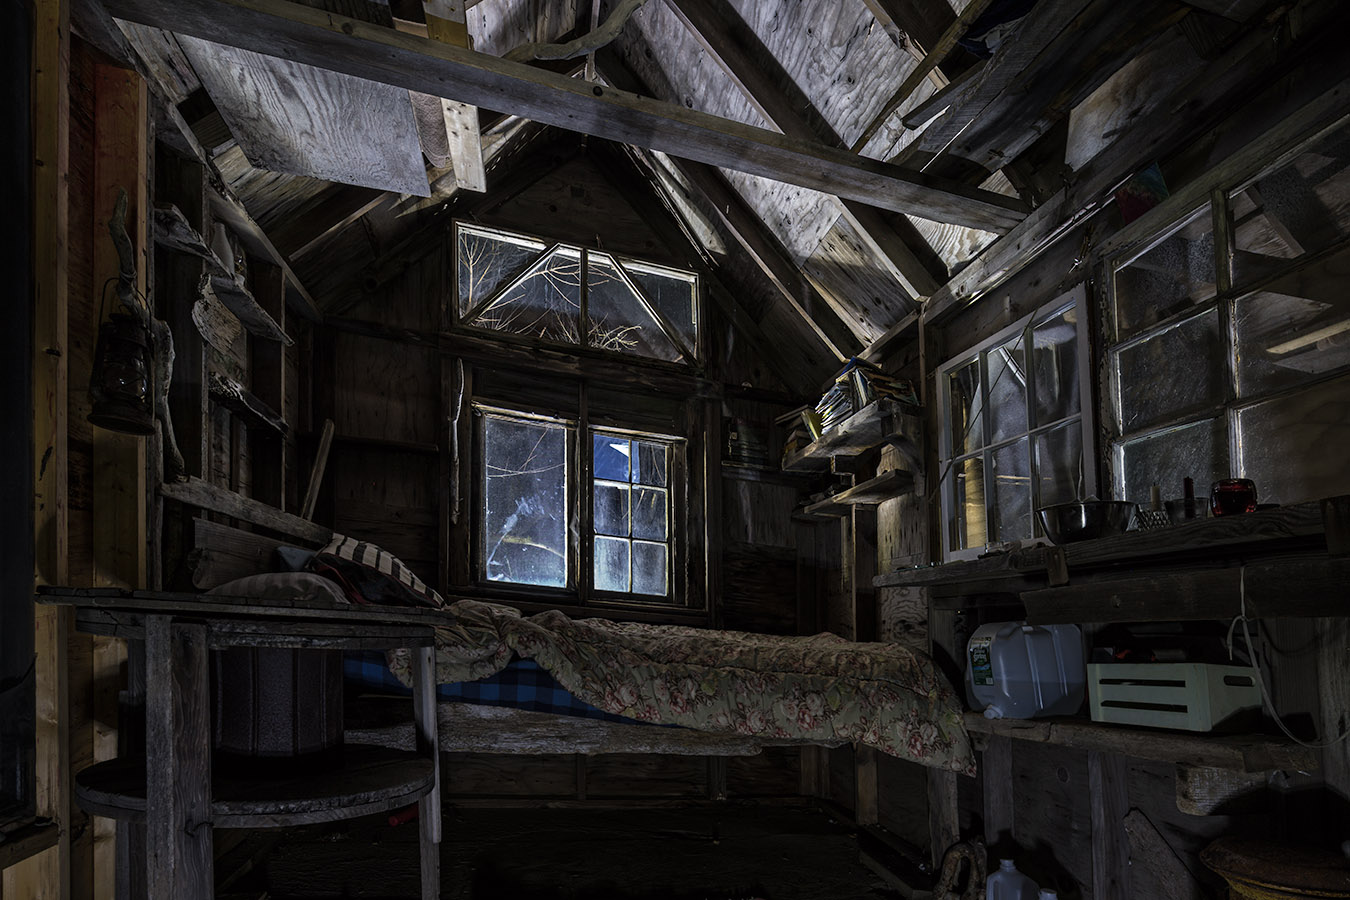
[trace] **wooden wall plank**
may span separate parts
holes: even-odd
[[[67,321],[69,100],[70,4],[61,0],[39,0],[34,5],[33,103],[49,113],[34,118],[33,225],[34,348],[33,363],[34,515],[35,581],[40,584],[64,584],[68,579],[67,395],[68,391]],[[37,812],[67,826],[70,820],[66,647],[71,616],[65,608],[42,606],[35,610],[34,632],[36,713],[35,802]],[[57,846],[4,871],[2,892],[9,897],[31,897],[37,900],[67,900],[70,895],[70,832],[63,826]]]

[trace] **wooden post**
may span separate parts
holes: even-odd
[[[439,858],[442,835],[439,753],[438,746],[434,647],[420,647],[413,650],[414,676],[414,710],[419,752],[430,754],[433,761],[434,778],[432,790],[418,801],[422,895],[424,900],[437,900],[440,895],[440,879]]]
[[[877,759],[877,752],[874,748],[864,745],[855,745],[855,795],[854,818],[857,826],[876,825],[880,821],[879,806],[879,785]]]
[[[1119,754],[1090,751],[1088,755],[1089,785],[1092,827],[1092,878],[1093,896],[1099,900],[1125,900],[1132,896],[1129,874],[1130,858],[1130,842],[1125,826],[1125,818],[1130,808],[1128,793],[1128,768],[1124,757]]]
[[[68,334],[68,280],[69,4],[60,0],[38,0],[34,5],[33,105],[43,113],[33,117],[34,170],[33,175],[33,393],[35,581],[40,584],[65,584],[69,579],[67,456]],[[67,900],[70,896],[70,799],[68,686],[66,656],[71,615],[67,607],[39,606],[34,613],[34,629],[36,717],[35,806],[37,814],[53,818],[61,827],[58,845],[4,871],[3,894],[12,897],[30,897],[36,900]]]
[[[1014,826],[1014,804],[1012,778],[1012,742],[1010,738],[1001,736],[990,736],[981,757],[981,766],[983,781],[984,838],[992,859],[996,847],[1004,857],[1012,858],[1012,834]]]
[[[149,900],[210,897],[214,889],[210,794],[211,786],[208,655],[205,625],[175,622],[165,615],[146,616],[147,714],[147,876]]]

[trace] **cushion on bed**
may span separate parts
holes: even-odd
[[[280,600],[306,600],[315,599],[336,603],[348,602],[342,591],[332,580],[310,572],[286,572],[253,575],[227,582],[209,590],[206,594],[213,595]]]
[[[310,564],[312,570],[337,582],[352,602],[380,605],[417,606],[439,609],[446,605],[439,593],[429,587],[395,556],[373,544],[335,533],[330,543],[317,553]]]

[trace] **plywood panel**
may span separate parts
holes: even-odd
[[[1013,741],[1013,839],[1026,854],[1017,858],[1018,867],[1044,887],[1050,887],[1064,894],[1075,892],[1086,898],[1092,896],[1091,824],[1087,753],[1070,749]]]
[[[726,628],[774,634],[797,634],[797,609],[795,553],[793,549],[762,548],[746,544],[728,544],[723,547],[722,614]]]
[[[430,195],[408,91],[190,37],[180,37],[180,44],[242,149],[255,166],[273,171],[422,196]]]

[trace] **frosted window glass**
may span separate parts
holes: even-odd
[[[566,586],[568,553],[567,524],[566,452],[568,429],[562,425],[484,416],[483,421],[484,458],[484,498],[483,555],[487,580],[555,587]]]

